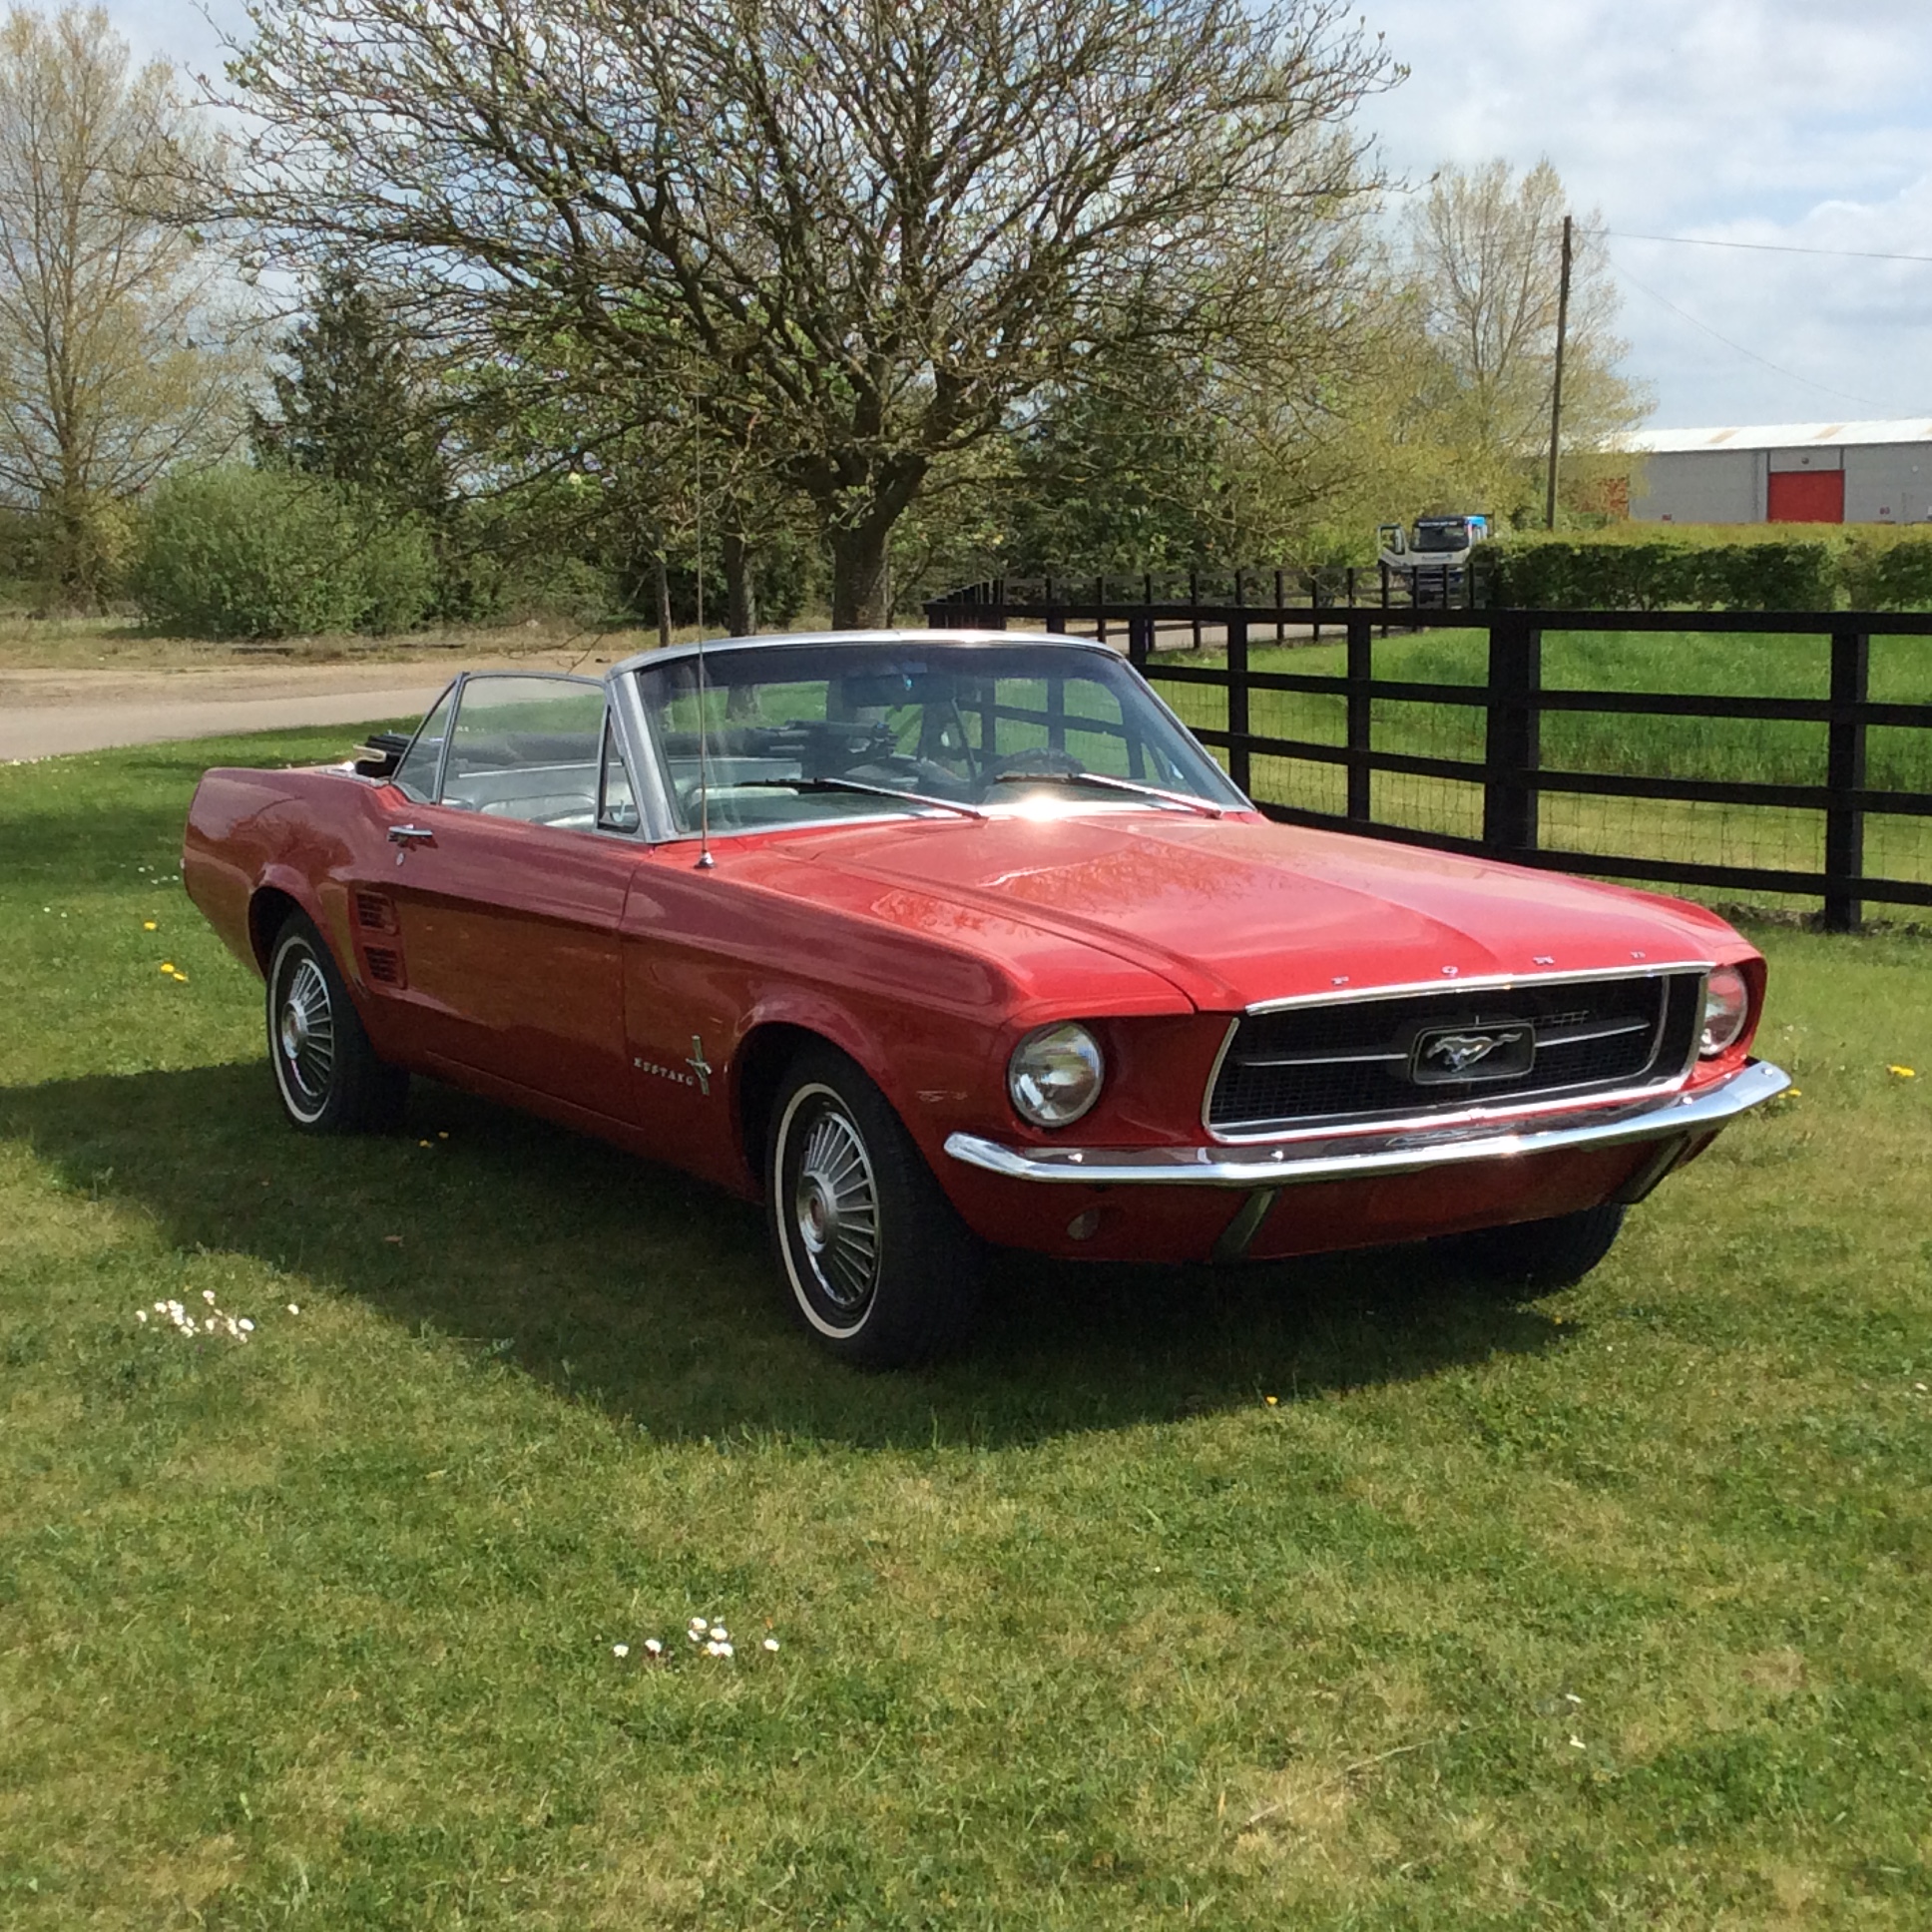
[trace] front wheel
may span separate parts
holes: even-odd
[[[408,1075],[377,1058],[328,949],[311,921],[299,913],[291,913],[280,929],[271,952],[266,984],[266,1026],[269,1055],[283,1112],[295,1127],[311,1133],[342,1133],[389,1128],[400,1122],[406,1102]]]
[[[1576,1284],[1605,1258],[1620,1232],[1626,1209],[1620,1205],[1606,1205],[1560,1216],[1501,1226],[1439,1239],[1431,1244],[1454,1271],[1485,1281],[1508,1292],[1542,1294]]]
[[[868,1368],[904,1367],[946,1352],[963,1342],[977,1313],[981,1254],[978,1243],[947,1202],[914,1143],[882,1094],[852,1061],[828,1048],[807,1050],[794,1062],[776,1098],[767,1145],[764,1176],[769,1231],[795,1314],[820,1343],[845,1361]]]

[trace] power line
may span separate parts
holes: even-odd
[[[1603,238],[1727,249],[1932,264],[1932,255],[1924,254],[1810,247],[1793,244],[1758,243],[1698,238],[1639,235],[1605,229],[1594,232]]]
[[[1725,346],[1787,379],[1826,394],[1884,412],[1892,412],[1892,404],[1837,389],[1800,375],[1773,362],[1731,339],[1639,280],[1620,264],[1613,262],[1625,279],[1668,309]]]

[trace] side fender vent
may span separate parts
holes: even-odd
[[[398,989],[406,985],[401,954],[393,948],[369,946],[363,949],[368,978],[375,983]]]
[[[362,930],[393,934],[397,929],[393,903],[383,895],[371,892],[359,891],[353,894],[356,922]]]

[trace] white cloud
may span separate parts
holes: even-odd
[[[1413,71],[1407,84],[1368,109],[1390,163],[1417,182],[1441,162],[1475,163],[1500,155],[1522,168],[1547,154],[1582,210],[1599,207],[1612,232],[1800,246],[1932,254],[1932,15],[1920,0],[1494,0],[1482,7],[1449,7],[1440,0],[1379,0],[1368,19]],[[1622,327],[1633,343],[1629,369],[1658,390],[1660,424],[1828,419],[1857,404],[1869,414],[1932,414],[1932,266],[1610,241],[1627,295]],[[1781,375],[1714,339],[1667,303],[1788,372]]]
[[[138,60],[164,59],[193,73],[204,72],[219,80],[223,57],[222,38],[224,32],[239,36],[246,30],[246,18],[240,0],[106,0],[106,10],[115,28],[129,42]]]

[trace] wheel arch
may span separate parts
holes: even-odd
[[[276,937],[291,913],[300,912],[314,922],[314,913],[291,892],[278,884],[264,883],[251,894],[247,907],[247,927],[249,943],[259,970],[265,979]]]
[[[769,1020],[756,1025],[744,1036],[735,1053],[732,1095],[734,1131],[741,1156],[760,1199],[764,1193],[764,1155],[773,1109],[788,1066],[808,1047],[825,1047],[863,1065],[845,1044],[812,1027],[789,1020]]]

